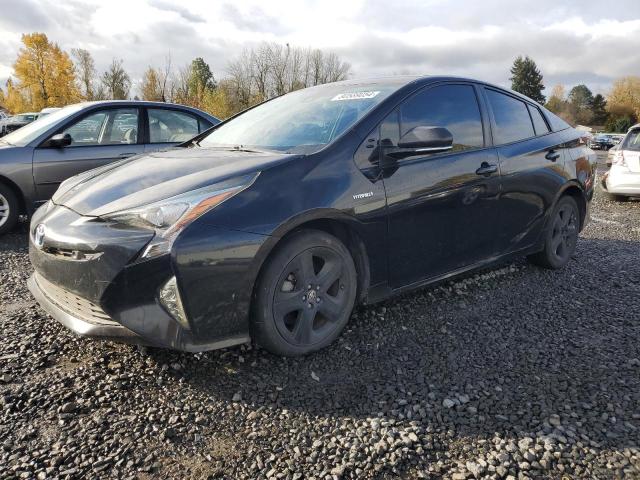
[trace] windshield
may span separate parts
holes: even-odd
[[[338,137],[369,111],[401,86],[398,82],[354,84],[328,84],[296,91],[274,99],[256,107],[223,124],[198,143],[204,147],[212,147],[261,148],[292,153],[312,153],[321,149]]]
[[[68,106],[50,114],[42,117],[11,133],[1,138],[1,140],[11,145],[20,146],[25,146],[56,124],[85,107],[82,103]]]

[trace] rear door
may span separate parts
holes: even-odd
[[[33,174],[36,187],[38,200],[45,200],[51,197],[62,181],[74,175],[142,152],[144,148],[138,137],[140,113],[137,107],[122,107],[120,108],[105,108],[94,110],[64,126],[54,133],[70,134],[72,141],[71,145],[62,148],[41,146],[35,149],[33,160]]]
[[[187,141],[213,125],[210,122],[190,112],[176,109],[157,107],[147,108],[145,117],[146,135],[149,139],[145,141],[145,152],[154,151],[165,149]]]
[[[472,84],[453,83],[427,87],[403,102],[380,126],[380,144],[385,167],[384,182],[388,203],[389,257],[390,286],[396,288],[441,276],[492,257],[494,250],[494,238],[499,222],[497,204],[500,182],[497,154],[487,143],[476,87]],[[453,135],[453,147],[450,151],[433,153],[425,152],[400,160],[389,159],[397,145],[400,137],[416,126],[446,127]]]
[[[552,133],[538,107],[506,92],[486,87],[484,91],[491,116],[492,136],[499,155],[502,180],[502,191],[499,201],[502,219],[499,231],[501,245],[500,250],[505,253],[524,249],[536,243],[542,230],[546,213],[552,205],[561,186],[566,182],[564,166],[566,152],[562,133]]]

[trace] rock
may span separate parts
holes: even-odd
[[[78,408],[78,405],[74,402],[68,402],[64,404],[60,407],[60,412],[65,413],[71,413],[75,412]]]
[[[447,398],[445,398],[442,403],[442,404],[445,408],[449,408],[449,409],[455,406],[456,404],[454,400]]]
[[[553,426],[557,427],[561,425],[561,421],[560,416],[556,414],[552,414],[549,418],[549,424]]]

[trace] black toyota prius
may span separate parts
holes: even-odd
[[[325,347],[343,331],[355,304],[377,302],[395,294],[523,255],[545,268],[560,268],[573,258],[579,233],[588,219],[594,185],[595,159],[577,131],[529,98],[483,82],[453,77],[399,77],[366,81],[348,81],[307,88],[273,99],[231,118],[176,149],[137,156],[71,177],[32,217],[30,231],[30,255],[35,271],[28,285],[44,309],[65,326],[82,335],[113,338],[188,351],[213,349],[252,341],[277,354],[300,355]]]

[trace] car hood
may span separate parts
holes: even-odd
[[[136,157],[85,172],[69,179],[62,184],[52,199],[55,204],[62,205],[82,215],[91,216],[99,216],[144,205],[238,176],[262,170],[271,166],[301,156],[297,155],[269,152],[261,152],[199,148],[180,148]]]

